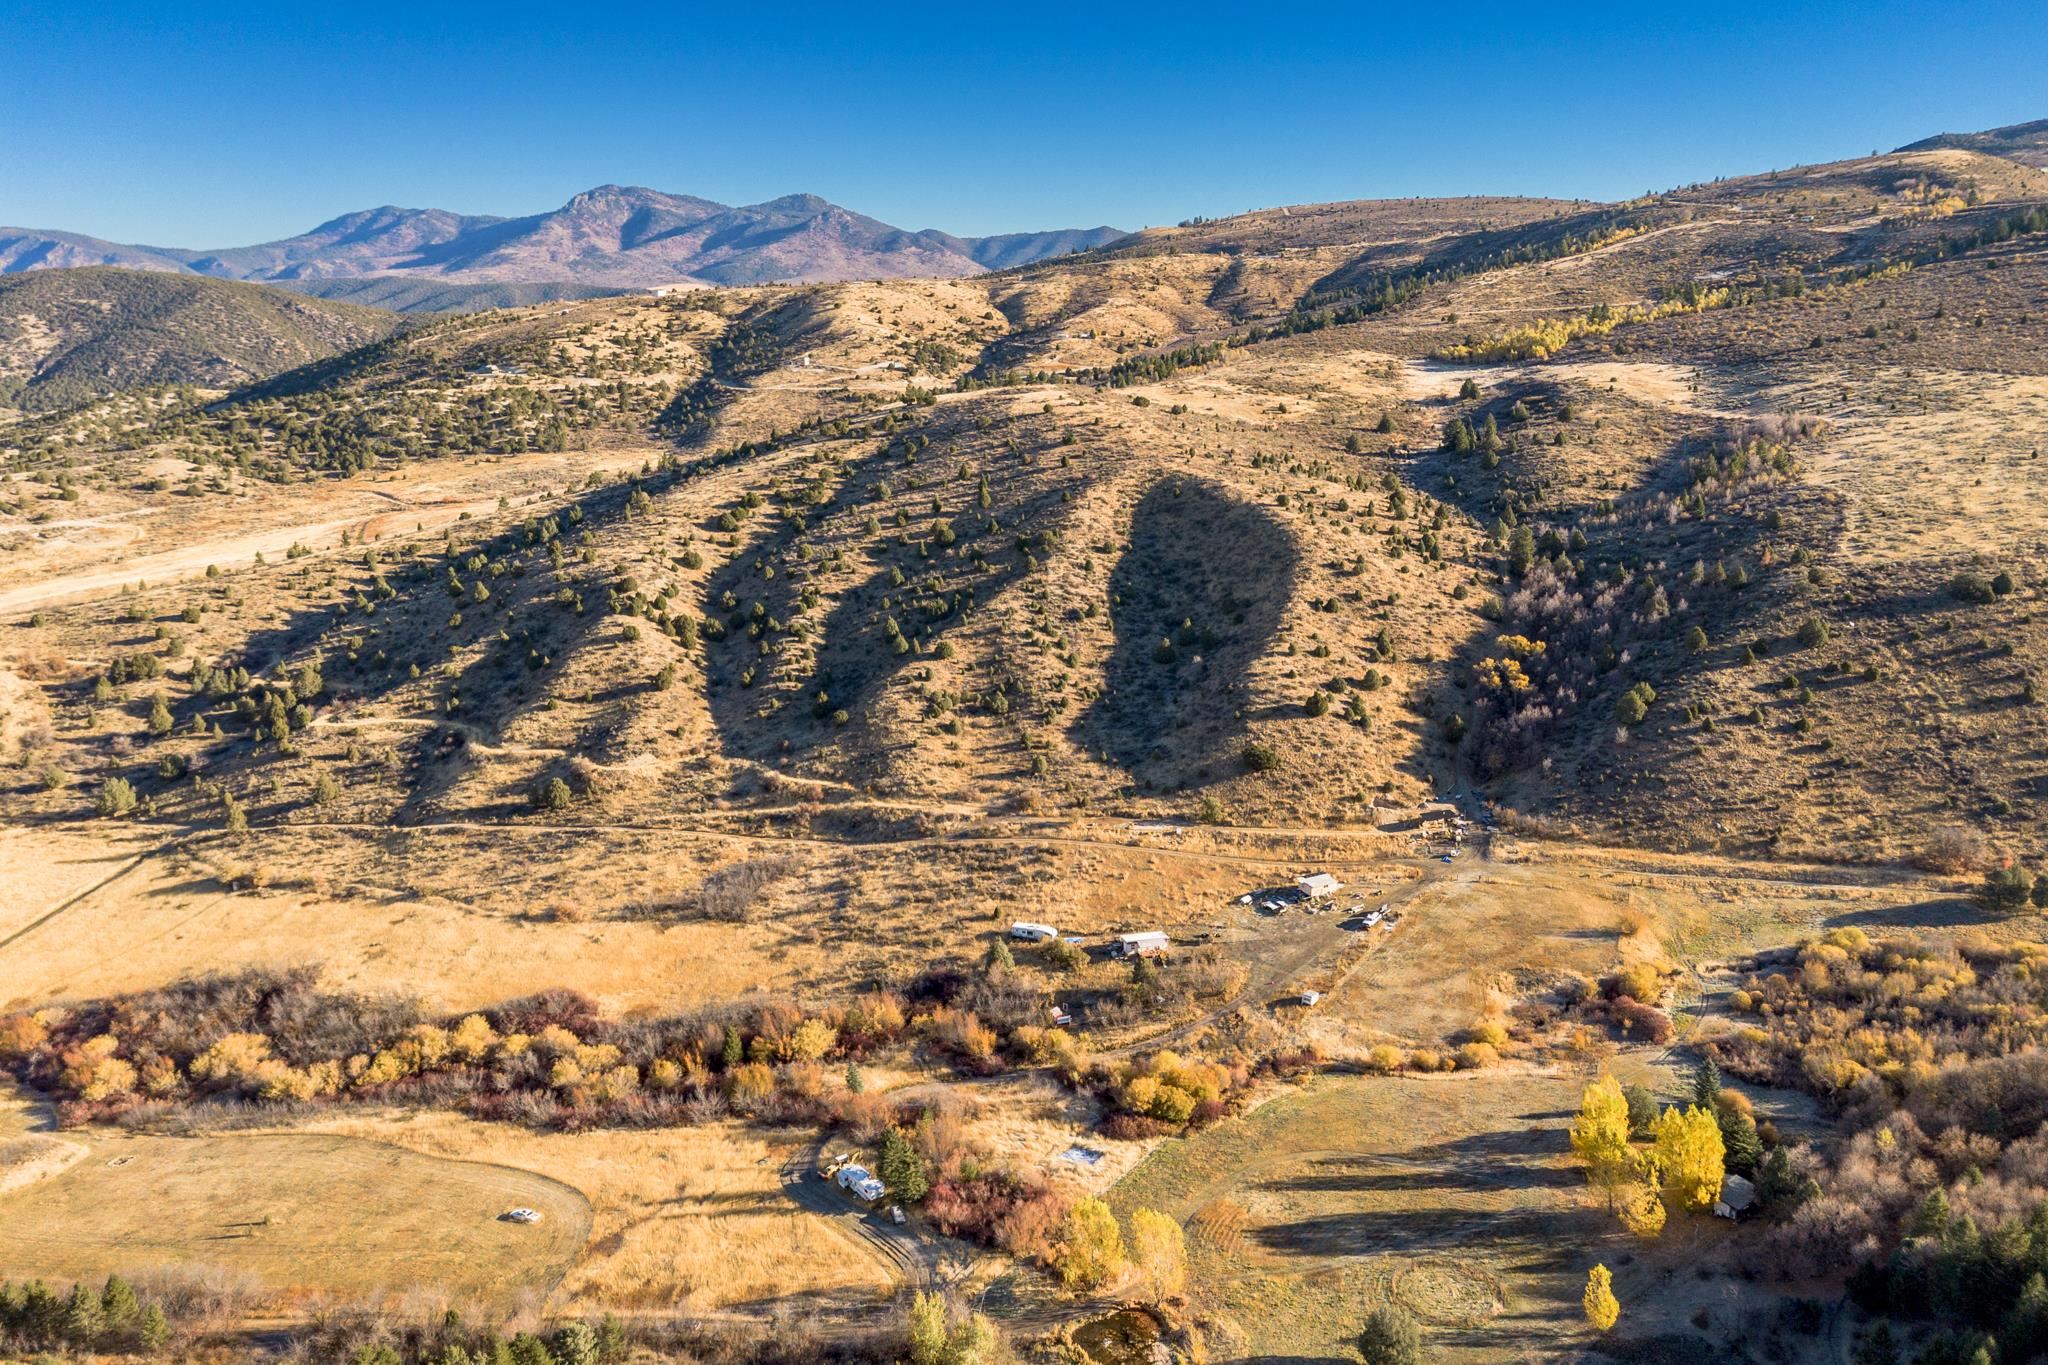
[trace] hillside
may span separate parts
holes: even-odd
[[[277,289],[140,270],[95,267],[44,271],[0,279],[0,405],[43,411],[74,407],[110,393],[149,385],[185,385],[215,389],[234,388],[389,335],[400,323],[395,314],[351,304],[316,300]]]
[[[2048,119],[2029,122],[1975,133],[1957,134],[1945,133],[1906,145],[1899,150],[1906,152],[1950,148],[1980,152],[2002,157],[2036,167],[2048,167]]]
[[[639,187],[607,185],[578,195],[555,211],[508,219],[388,206],[340,216],[296,237],[256,246],[206,251],[123,246],[71,234],[0,228],[0,273],[105,264],[286,284],[331,296],[363,296],[410,311],[464,310],[647,287],[969,275],[1097,246],[1124,235],[1107,227],[970,238],[900,229],[801,193],[743,208]]]
[[[1366,802],[1466,784],[1528,814],[1675,846],[1828,847],[1902,856],[1927,823],[1904,742],[1926,731],[1925,696],[2016,687],[1996,656],[1935,650],[1906,635],[1954,625],[1934,604],[1974,557],[1919,534],[1880,549],[1867,529],[1908,479],[1895,465],[1913,422],[1943,432],[1951,464],[1920,466],[1920,486],[1945,489],[2003,422],[2025,431],[2046,320],[2022,306],[2040,265],[2023,197],[2048,197],[2048,176],[1992,158],[1941,150],[1804,168],[1604,207],[1503,200],[1334,206],[1163,230],[1103,252],[952,282],[718,291],[479,314],[256,387],[226,409],[163,416],[130,440],[259,477],[569,447],[651,430],[670,466],[624,539],[590,546],[616,584],[650,537],[688,548],[706,567],[653,580],[748,645],[708,644],[690,687],[607,704],[578,732],[557,688],[616,651],[577,627],[538,652],[555,662],[498,703],[464,681],[465,709],[497,735],[544,731],[561,753],[658,754],[665,803],[721,769],[681,763],[697,744],[733,763],[941,802],[1016,795],[1187,812],[1199,796],[1275,821],[1354,819]],[[1957,713],[1972,759],[1942,787],[2018,835],[2038,774],[2022,725],[1999,735]],[[1985,569],[2031,583],[2027,512],[1961,484],[1947,492],[2007,555]],[[1502,633],[1545,646],[1532,698],[1487,691]],[[1663,698],[1623,746],[1615,740],[1616,697],[1639,681]],[[1453,422],[1500,431],[1482,466],[1439,444]],[[1820,392],[1820,376],[1863,353],[1871,394]],[[621,509],[596,494],[555,507],[598,533]],[[1832,644],[1810,652],[1788,644],[1810,615],[1826,619]],[[1257,743],[1283,756],[1278,770],[1246,772],[1235,752]],[[2029,613],[2000,601],[1995,631],[2030,639]],[[379,633],[413,629],[404,591],[380,613]],[[1241,588],[1224,566],[1250,555],[1267,568]],[[433,796],[451,815],[499,788]],[[1863,567],[1883,562],[1885,595],[1864,600]],[[1514,528],[1526,525],[1537,554],[1510,566]],[[1976,394],[1973,419],[1938,416],[1965,388]],[[756,532],[740,497],[782,509]],[[1479,381],[1477,398],[1447,400],[1462,371]],[[942,720],[942,748],[905,743]],[[1736,459],[1745,481],[1696,473]],[[1730,773],[1758,768],[1732,807]],[[586,557],[574,591],[598,591]]]
[[[312,296],[404,313],[466,313],[598,297],[623,291],[605,287],[562,283],[450,283],[431,278],[417,279],[401,274],[282,280],[276,286]]]
[[[1399,1307],[1445,1361],[1946,1359],[1952,1323],[2023,1327],[2043,1202],[2040,974],[2048,857],[2048,170],[1948,145],[1711,180],[1612,205],[1510,197],[1322,203],[1194,222],[1012,265],[1008,247],[914,246],[970,266],[924,278],[687,285],[424,318],[222,392],[120,391],[0,427],[0,862],[18,870],[0,907],[0,1067],[24,1086],[0,1251],[24,1275],[104,1277],[135,1243],[247,1290],[187,1333],[286,1335],[306,1359],[541,1357],[540,1330],[569,1358],[900,1361],[915,1295],[956,1289],[1030,1360],[1154,1333],[1185,1359],[1355,1360],[1368,1314]],[[451,289],[526,252],[569,274],[729,245],[741,278],[823,233],[864,252],[914,249],[809,202],[719,236],[716,205],[618,190],[557,216],[473,226],[415,249],[451,272],[370,276]],[[1091,1286],[1072,1274],[1078,1229],[1108,1216],[1162,1256]],[[0,282],[3,291],[106,280],[319,307],[299,295],[178,275],[45,271]],[[1682,1184],[1632,1155],[1614,1197],[1582,1155],[1597,1120],[1626,1151],[1703,1165]],[[1596,1265],[1626,1308],[1609,1335],[1582,1312]],[[849,1157],[888,1177],[872,1206],[827,1178]],[[2004,1258],[1985,1307],[1969,1308],[1963,1256]],[[1728,1170],[1755,1176],[1747,1217],[1714,1217]],[[1118,937],[1151,932],[1169,949],[1132,962]],[[1894,1320],[1904,1352],[1862,1350]]]

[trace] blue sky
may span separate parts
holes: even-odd
[[[2026,4],[1481,5],[923,4],[860,0],[837,4],[384,6],[181,6],[0,3],[0,223],[80,231],[121,241],[212,248],[286,236],[345,211],[387,203],[509,215],[544,210],[600,182],[636,183],[738,203],[808,190],[905,227],[972,233],[1105,223],[1133,227],[1280,203],[1483,192],[1614,198],[1703,178],[1865,153],[1930,134],[2048,117],[2048,4]]]

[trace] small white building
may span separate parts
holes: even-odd
[[[1297,878],[1297,886],[1304,896],[1312,900],[1325,898],[1336,894],[1344,886],[1333,875],[1326,873],[1316,873]]]
[[[1739,1175],[1730,1174],[1725,1177],[1719,1199],[1712,1210],[1715,1216],[1732,1220],[1737,1219],[1752,1207],[1755,1201],[1755,1188],[1751,1181]]]
[[[1164,954],[1170,946],[1168,936],[1162,931],[1143,931],[1117,935],[1112,947],[1112,956],[1119,958],[1160,956]]]
[[[1010,938],[1032,943],[1040,943],[1049,942],[1059,936],[1057,928],[1048,924],[1035,922],[1020,921],[1012,923],[1008,930]]]

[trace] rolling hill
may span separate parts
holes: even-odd
[[[1944,133],[1909,144],[1899,150],[1907,152],[1950,148],[1980,152],[1998,156],[2032,166],[2048,168],[2048,119],[2028,122],[1979,132],[1960,134]]]
[[[596,299],[454,319],[286,376],[137,443],[261,479],[562,452],[618,441],[647,450],[645,503],[610,485],[570,501],[590,558],[492,589],[491,613],[532,611],[531,672],[500,675],[505,650],[485,640],[460,690],[470,722],[612,764],[649,751],[665,800],[691,787],[689,754],[930,801],[994,794],[1172,812],[1205,797],[1271,822],[1340,819],[1374,794],[1406,800],[1464,783],[1533,816],[1664,845],[1902,851],[1929,823],[1921,773],[2001,830],[2023,829],[2041,780],[2030,712],[1994,700],[2023,690],[2034,562],[1892,527],[1905,486],[1928,490],[1925,525],[1978,526],[1977,543],[2025,546],[2041,532],[1998,474],[1997,431],[2031,431],[2041,368],[2038,234],[2048,175],[2010,160],[1946,147],[1733,178],[1616,205],[1485,198],[1320,205],[1156,230],[1103,250],[958,277]],[[564,271],[626,251],[685,255],[719,239],[734,270],[761,268],[751,239],[712,233],[715,205],[599,192],[546,222],[498,223],[430,249],[453,276],[539,259]],[[667,625],[624,650],[545,594],[625,602],[630,578],[663,587]],[[444,656],[443,573],[423,570],[378,609],[377,629]],[[660,673],[669,647],[689,686],[624,695],[584,714],[572,700],[603,674]],[[1948,605],[1951,578],[2009,572],[2024,590],[1977,609]],[[407,810],[490,808],[522,788],[401,794]],[[428,705],[423,682],[350,673],[352,687],[409,709]],[[808,200],[774,211],[801,236],[838,220]],[[662,534],[690,572],[628,568]],[[1973,743],[1964,766],[1915,738],[1942,728]],[[1986,631],[1986,649],[1934,649],[1935,630]],[[1908,471],[1923,429],[1948,453]],[[682,645],[680,619],[735,642]],[[1658,699],[1634,720],[1625,693],[1640,682]],[[1499,638],[1537,653],[1505,670]]]
[[[401,324],[396,313],[316,299],[273,288],[142,269],[83,267],[0,278],[0,404],[38,411],[68,408],[109,393],[147,385],[189,384],[204,388],[230,388],[324,358],[390,334]]]
[[[720,206],[621,189],[528,221],[365,218],[326,242],[213,265],[300,272],[299,286],[485,291],[600,287],[477,279],[499,269],[588,274],[694,259],[743,279],[806,259],[949,262],[942,276],[638,290],[365,326],[374,339],[221,394],[125,393],[0,425],[0,861],[20,891],[0,916],[0,1065],[67,1127],[17,1143],[0,1249],[16,1276],[104,1275],[133,1253],[129,1193],[149,1186],[163,1261],[274,1273],[253,1328],[311,1359],[451,1360],[503,1344],[487,1305],[450,1315],[412,1242],[440,1238],[561,1323],[560,1359],[587,1358],[584,1317],[717,1313],[716,1362],[902,1359],[901,1303],[955,1265],[1023,1359],[1078,1358],[1084,1323],[1140,1282],[1055,1289],[1034,1241],[989,1240],[964,1208],[1043,1231],[1084,1191],[1186,1243],[1175,1359],[1353,1360],[1372,1304],[1411,1306],[1447,1365],[1590,1359],[1837,1365],[1880,1291],[1916,1348],[1944,1326],[1905,1274],[1967,1288],[2021,1258],[2042,1217],[2041,936],[2048,883],[2048,171],[1948,144],[1693,183],[1615,205],[1499,196],[1298,205],[1151,230],[1081,254],[910,235],[797,201],[722,228]],[[312,301],[197,274],[51,269],[0,281],[24,364],[70,355],[79,383],[173,345],[254,371],[256,321]],[[1618,1121],[1668,1101],[1690,1147],[1754,1165],[1757,1206],[1735,1223],[1683,1205],[1628,1223],[1572,1167],[1574,1103]],[[934,1178],[899,1223],[819,1178],[906,1133]],[[417,1334],[390,1300],[293,1328],[282,1314],[398,1281],[420,1286]],[[1612,1261],[1623,1326],[1581,1325],[1589,1272]],[[412,1152],[418,1185],[364,1196],[363,1171]],[[317,278],[322,253],[424,265]],[[745,1315],[788,1312],[790,1346],[755,1346]],[[1172,950],[1132,964],[1112,945],[1151,928]],[[1289,889],[1319,870],[1342,887],[1310,903]]]

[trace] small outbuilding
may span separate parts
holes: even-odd
[[[1168,935],[1161,931],[1143,931],[1117,935],[1112,946],[1112,956],[1120,958],[1161,956],[1169,949]]]
[[[1712,1210],[1715,1216],[1732,1220],[1738,1219],[1753,1206],[1756,1196],[1753,1182],[1739,1175],[1731,1174],[1725,1177],[1719,1198]]]
[[[1296,885],[1303,895],[1310,899],[1321,899],[1334,895],[1343,888],[1343,884],[1332,875],[1327,873],[1315,873],[1298,878]]]

